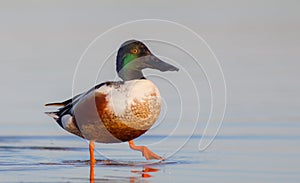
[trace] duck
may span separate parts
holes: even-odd
[[[168,63],[163,61],[153,54],[143,42],[135,40],[128,40],[123,43],[117,51],[116,62],[116,71],[121,80],[119,81],[107,81],[99,84],[93,87],[89,90],[62,102],[47,103],[45,106],[55,106],[59,108],[55,111],[45,113],[55,120],[60,127],[73,134],[89,141],[90,163],[95,165],[96,161],[94,155],[95,143],[117,143],[128,142],[129,146],[132,150],[140,151],[147,161],[154,159],[161,160],[165,160],[165,158],[156,154],[147,147],[135,145],[134,140],[149,130],[159,117],[161,106],[161,95],[156,85],[145,77],[143,73],[143,69],[154,69],[162,72],[171,71],[178,71],[178,68]]]

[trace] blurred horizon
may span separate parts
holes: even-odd
[[[300,120],[300,91],[299,74],[300,13],[298,9],[300,2],[296,1],[269,1],[229,1],[215,2],[205,1],[163,2],[158,1],[144,2],[133,1],[125,2],[114,1],[104,2],[91,1],[87,2],[59,1],[28,1],[24,2],[2,1],[0,8],[0,22],[2,26],[0,30],[0,65],[0,81],[2,88],[0,99],[2,103],[0,107],[1,115],[2,134],[29,134],[34,132],[28,126],[34,126],[38,129],[43,127],[58,134],[63,134],[54,121],[43,113],[49,109],[42,107],[47,102],[66,100],[72,96],[72,87],[73,77],[78,60],[91,41],[110,28],[128,21],[147,18],[160,19],[174,21],[189,27],[205,39],[219,59],[224,73],[227,86],[227,106],[224,121],[224,128],[221,132],[226,134],[247,133],[262,134],[266,133],[275,134],[297,134],[298,124]],[[106,77],[115,79],[114,55],[108,65]],[[232,124],[249,126],[242,131],[233,131]],[[267,126],[261,128],[261,132],[255,128],[268,123],[276,129],[269,130]],[[82,92],[92,86],[79,85]],[[184,79],[178,78],[177,83],[184,83]],[[172,126],[172,119],[168,118],[167,122]],[[161,92],[166,94],[168,90],[163,88]],[[23,129],[15,131],[15,125]],[[295,129],[285,128],[285,124]],[[167,33],[173,30],[160,30]],[[196,131],[203,128],[203,126],[198,126]],[[106,79],[98,78],[100,82]],[[163,130],[156,132],[162,134]],[[159,54],[159,49],[154,51]]]

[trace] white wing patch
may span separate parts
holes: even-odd
[[[63,118],[61,118],[62,124],[64,129],[69,129],[71,124],[72,125],[73,125],[72,120],[72,116],[68,114],[61,117]]]

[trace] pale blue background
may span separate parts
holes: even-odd
[[[228,95],[228,103],[225,121],[242,123],[247,122],[267,122],[271,125],[275,124],[299,121],[300,98],[299,93],[299,44],[300,40],[299,31],[299,3],[295,1],[226,1],[214,2],[206,1],[162,2],[158,1],[145,2],[135,1],[119,2],[115,1],[103,2],[91,1],[87,2],[79,1],[1,1],[0,12],[0,21],[1,25],[0,34],[0,69],[1,99],[0,97],[1,124],[6,125],[18,124],[25,127],[29,124],[42,125],[49,124],[49,119],[42,113],[46,110],[42,107],[44,103],[58,99],[65,99],[72,95],[72,79],[76,65],[83,51],[94,38],[108,29],[123,22],[137,19],[150,18],[165,19],[177,22],[188,26],[204,38],[215,52],[221,63],[227,83]],[[281,129],[273,133],[296,134],[296,129],[289,131]],[[1,133],[13,133],[12,129]],[[114,72],[114,62],[111,71]]]

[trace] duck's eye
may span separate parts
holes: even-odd
[[[138,53],[138,50],[134,48],[134,49],[131,50],[131,53],[136,54]]]

